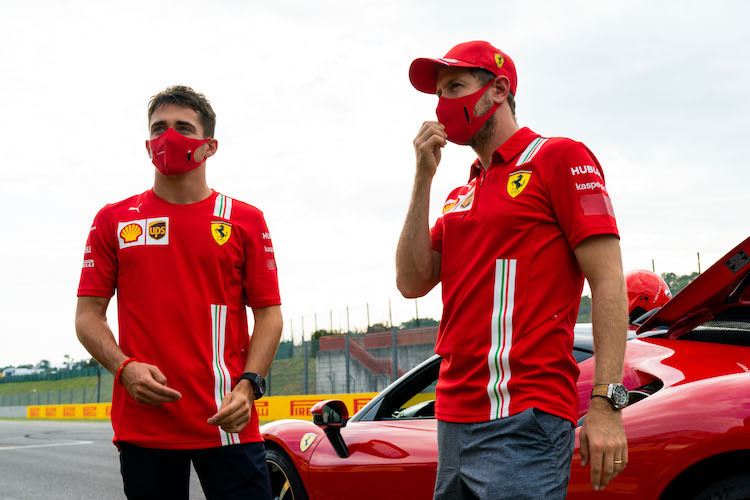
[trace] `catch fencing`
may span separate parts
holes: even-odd
[[[105,369],[101,367],[85,369],[85,375],[74,377],[62,376],[58,373],[45,375],[26,375],[17,377],[25,379],[16,384],[12,384],[14,377],[5,377],[6,383],[0,386],[0,407],[17,406],[68,404],[82,404],[111,402],[113,382],[113,376]],[[55,386],[60,387],[45,390]],[[32,381],[26,378],[33,377]],[[81,370],[70,370],[76,372]],[[67,382],[59,382],[63,380]]]
[[[377,393],[403,374],[433,354],[438,327],[432,327],[365,333],[345,333],[326,336],[296,344],[292,342],[282,342],[266,379],[269,396],[356,393]],[[113,376],[106,370],[100,367],[91,369],[93,373],[88,376],[67,380],[52,373],[51,379],[33,375],[43,380],[25,382],[17,384],[0,384],[0,406],[21,406],[100,403],[111,402]],[[53,388],[49,386],[74,383],[75,387]]]

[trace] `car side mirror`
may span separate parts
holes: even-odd
[[[348,449],[340,433],[341,428],[345,427],[349,418],[348,410],[344,402],[340,400],[325,400],[315,404],[310,410],[313,417],[313,423],[321,427],[328,438],[337,454],[341,458],[347,458],[349,455]]]

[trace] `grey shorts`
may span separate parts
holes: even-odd
[[[434,499],[441,500],[479,499],[483,500],[512,499],[565,499],[575,438],[575,428],[570,421],[534,408],[530,408],[520,413],[506,418],[481,423],[455,423],[438,421],[438,465]]]

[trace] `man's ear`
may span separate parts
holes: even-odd
[[[145,143],[145,145],[149,158],[151,158],[153,157],[150,146],[150,140],[146,140]]]
[[[493,101],[495,104],[499,104],[505,101],[507,97],[510,92],[510,82],[507,76],[503,75],[499,75],[494,81],[492,87],[494,90],[493,97]]]
[[[214,155],[218,149],[218,142],[215,138],[211,138],[207,144],[208,148],[205,156],[206,158],[210,157]]]

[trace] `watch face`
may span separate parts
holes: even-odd
[[[623,385],[616,385],[613,389],[612,398],[618,407],[623,407],[627,405],[628,399],[628,392]]]
[[[256,386],[259,393],[262,395],[266,392],[266,381],[262,377],[258,377],[258,382]]]

